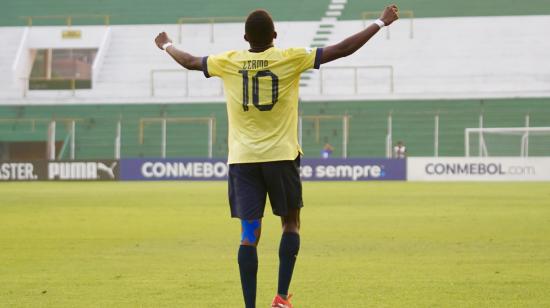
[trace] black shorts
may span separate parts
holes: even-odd
[[[284,216],[288,215],[288,209],[299,208],[303,208],[302,193],[302,187],[299,174],[300,156],[296,160],[234,164],[229,165],[229,174],[228,185],[231,216],[246,220],[251,220],[263,218],[267,194],[269,198],[271,204],[273,213],[279,216]]]

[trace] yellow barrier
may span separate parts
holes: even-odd
[[[41,16],[23,16],[19,17],[27,20],[27,26],[31,27],[34,24],[34,20],[47,20],[58,19],[65,20],[65,24],[69,27],[73,25],[73,19],[103,19],[104,26],[110,26],[110,21],[111,15],[43,15]]]
[[[408,18],[410,21],[410,28],[409,35],[412,40],[414,37],[414,11],[410,10],[402,10],[404,11],[399,11],[399,14],[400,18]],[[382,12],[378,11],[364,11],[366,12],[362,12],[362,14],[363,28],[367,27],[367,20],[370,20],[379,17]],[[390,39],[390,27],[386,27],[386,35],[387,39]]]
[[[189,24],[206,23],[210,25],[210,42],[213,43],[214,41],[214,24],[219,23],[243,22],[246,20],[246,17],[181,17],[177,20],[178,30],[178,42],[182,44],[182,26],[184,23]]]

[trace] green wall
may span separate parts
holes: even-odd
[[[550,14],[550,4],[548,0],[530,0],[526,1],[502,0],[466,0],[462,1],[450,0],[403,0],[391,2],[384,0],[371,0],[367,1],[357,0],[350,0],[342,16],[343,19],[361,19],[361,13],[365,11],[380,11],[382,8],[390,3],[395,3],[399,6],[401,10],[413,10],[415,17],[448,17],[471,16],[489,16],[546,15]]]
[[[348,153],[350,157],[381,157],[385,155],[385,143],[388,115],[392,113],[394,142],[401,140],[405,142],[411,156],[430,156],[434,154],[434,115],[440,114],[440,142],[439,155],[444,156],[464,156],[464,127],[477,127],[480,113],[484,115],[485,127],[524,127],[526,114],[530,115],[531,126],[550,126],[550,99],[500,99],[496,100],[370,101],[326,102],[301,102],[301,111],[304,116],[330,115],[337,116],[349,115],[349,144]],[[139,137],[140,119],[155,117],[216,117],[216,134],[214,144],[214,157],[224,157],[227,153],[227,121],[224,104],[197,104],[146,105],[36,106],[12,107],[0,105],[0,142],[47,140],[47,120],[54,118],[59,119],[76,118],[76,158],[109,158],[114,156],[114,141],[118,119],[122,120],[122,157],[160,157],[161,127],[160,122],[145,125],[142,144]],[[167,125],[167,157],[203,157],[207,155],[208,124],[186,123],[172,123]],[[317,157],[325,143],[329,143],[335,147],[335,156],[342,155],[342,118],[320,120],[318,129],[313,120],[303,120],[303,146],[307,157]],[[519,137],[488,136],[485,141],[493,154],[519,155]],[[550,136],[531,136],[531,155],[550,155]],[[64,141],[71,128],[59,120],[57,126],[57,140]],[[474,148],[476,143],[475,138],[471,141]]]
[[[329,0],[304,0],[300,1],[280,0],[276,1],[260,0],[253,1],[247,0],[210,0],[206,1],[192,0],[160,0],[156,1],[134,0],[29,0],[7,0],[2,2],[2,7],[0,11],[0,26],[18,26],[25,25],[25,20],[19,16],[38,15],[99,14],[107,14],[112,15],[112,24],[162,24],[175,23],[178,17],[245,16],[252,10],[258,8],[266,8],[272,13],[276,20],[293,21],[308,20],[319,20],[328,8]],[[473,0],[458,1],[448,0],[403,0],[394,2],[404,10],[413,10],[417,17],[479,16],[526,15],[550,15],[550,6],[547,0],[514,1],[510,0],[483,1]],[[350,0],[342,16],[343,19],[360,19],[362,11],[378,11],[391,2],[384,0]],[[99,24],[102,20],[80,19],[74,20],[75,24]],[[51,21],[37,21],[36,24],[62,24],[63,20]]]

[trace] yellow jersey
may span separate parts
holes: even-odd
[[[224,87],[227,106],[228,122],[228,164],[262,162],[286,160],[293,160],[302,152],[298,140],[298,113],[299,83],[301,73],[312,68],[319,68],[323,49],[310,49],[300,48],[280,49],[272,47],[262,52],[238,51],[229,51],[224,53],[203,58],[203,70],[206,77],[216,76],[222,78]]]

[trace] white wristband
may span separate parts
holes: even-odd
[[[169,47],[174,45],[173,44],[172,42],[168,42],[162,45],[162,47],[163,50],[167,50],[165,49]]]
[[[386,25],[385,24],[381,19],[378,19],[373,22],[376,24],[381,28],[382,28]]]

